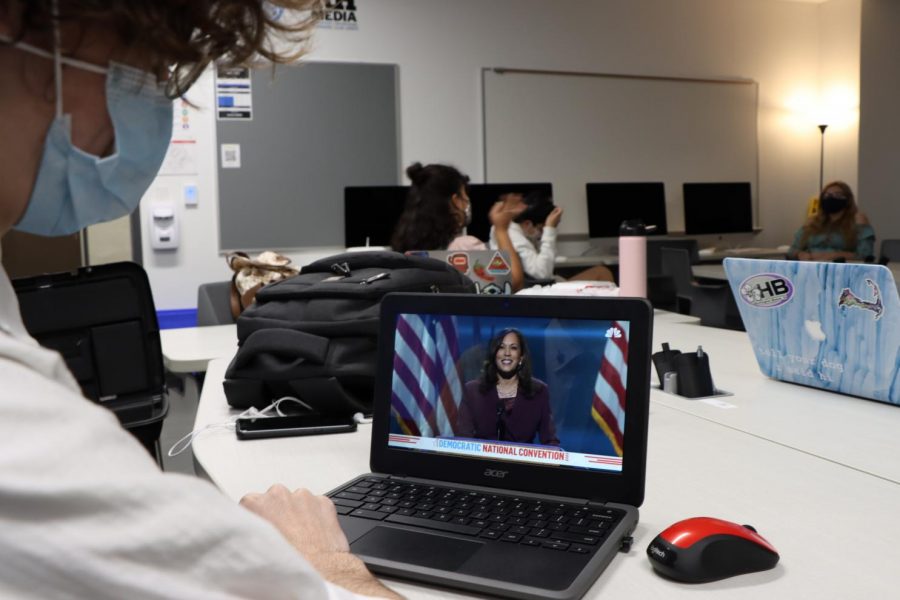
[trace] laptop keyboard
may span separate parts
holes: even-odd
[[[404,483],[375,477],[369,477],[354,482],[330,496],[339,514],[423,528],[559,551],[587,554],[598,548],[624,515],[623,511],[605,507],[593,508],[582,505],[549,502],[512,496],[421,484]]]

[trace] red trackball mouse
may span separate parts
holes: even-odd
[[[741,574],[771,569],[778,563],[779,555],[775,548],[752,527],[710,517],[695,517],[675,523],[659,534],[648,546],[647,554],[651,564],[658,573],[675,580],[693,583],[710,582]]]

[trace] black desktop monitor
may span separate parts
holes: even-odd
[[[552,184],[548,183],[494,183],[492,184],[469,184],[468,193],[472,206],[472,220],[467,229],[467,233],[483,241],[488,242],[491,225],[488,214],[492,206],[502,195],[510,193],[519,193],[523,195],[535,190],[539,190],[552,197]]]
[[[753,232],[751,184],[748,182],[735,182],[733,183],[683,183],[683,190],[685,234],[690,235]]]
[[[666,235],[667,229],[664,183],[660,182],[636,182],[632,183],[586,183],[586,189],[589,237],[594,238],[618,237],[622,221],[640,219],[646,225],[655,225],[656,229],[647,233],[651,235]]]
[[[344,217],[345,245],[349,247],[370,245],[375,246],[389,246],[393,232],[404,208],[409,188],[408,186],[367,186],[363,187],[344,187]]]

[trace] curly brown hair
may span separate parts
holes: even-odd
[[[17,25],[13,35],[17,40],[30,33],[46,33],[52,30],[53,20],[112,30],[130,46],[147,55],[150,69],[157,74],[170,73],[166,83],[166,93],[170,98],[181,97],[199,77],[210,63],[221,60],[225,66],[247,65],[255,60],[264,59],[273,63],[283,63],[295,61],[307,51],[311,31],[324,11],[322,0],[56,0],[58,15],[53,16],[54,0],[0,0],[0,17],[5,17]]]

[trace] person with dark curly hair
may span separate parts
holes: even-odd
[[[12,598],[351,598],[364,596],[398,597],[375,579],[351,553],[330,499],[278,486],[243,499],[243,509],[201,479],[161,473],[150,456],[108,410],[85,399],[59,354],[40,347],[26,332],[8,275],[0,268],[0,520],[4,523],[0,543],[0,595]],[[261,58],[277,63],[294,60],[302,54],[322,6],[318,0],[0,0],[0,132],[6,145],[0,161],[0,236],[13,228],[41,235],[64,235],[132,212],[156,175],[168,147],[173,119],[171,99],[182,96],[212,62],[241,66]]]
[[[466,383],[457,421],[457,434],[461,437],[524,443],[534,443],[536,437],[539,444],[558,446],[559,442],[551,410],[547,384],[533,376],[530,354],[524,336],[516,329],[504,329],[490,341],[480,378]]]
[[[481,240],[462,233],[471,220],[471,204],[467,191],[469,178],[452,166],[439,164],[423,165],[417,162],[407,168],[407,175],[412,182],[403,212],[393,234],[391,244],[393,249],[399,252],[414,250],[487,250],[488,246]],[[511,283],[514,291],[521,289],[525,280],[522,266],[508,233],[512,221],[524,208],[519,195],[507,195],[496,202],[490,210],[489,218],[493,226],[496,247],[506,252],[511,262]]]
[[[563,213],[562,207],[555,205],[549,193],[539,190],[535,190],[523,196],[524,209],[508,227],[508,236],[521,261],[526,280],[553,280],[555,267],[557,232]],[[598,265],[584,270],[570,277],[569,280],[614,281],[613,273],[605,265]],[[496,249],[495,230],[491,230],[490,247]]]

